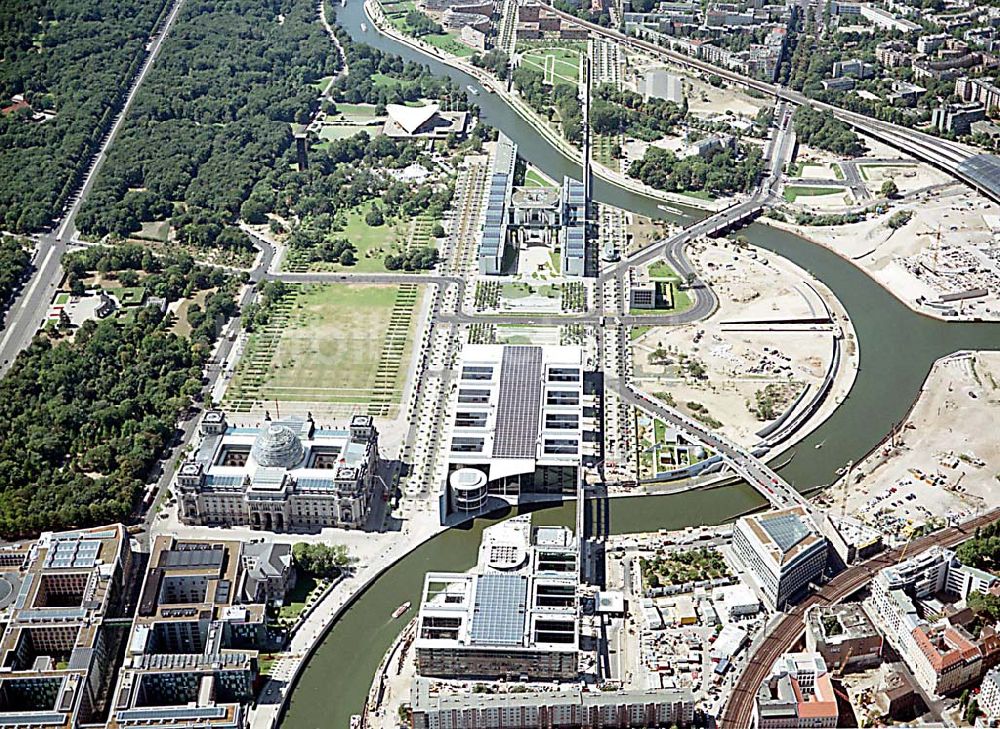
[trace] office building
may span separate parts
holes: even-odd
[[[832,74],[833,78],[852,77],[859,79],[863,79],[872,78],[875,73],[875,69],[873,65],[862,61],[859,58],[847,61],[838,61],[833,63]]]
[[[642,87],[641,92],[646,101],[652,98],[663,99],[681,105],[684,99],[683,82],[680,76],[668,73],[666,69],[660,68],[655,68],[646,71],[642,79]]]
[[[564,177],[562,192],[562,272],[564,276],[583,277],[586,273],[587,241],[587,202],[585,184],[568,177]]]
[[[830,669],[841,673],[868,668],[879,664],[882,659],[883,639],[865,613],[860,604],[850,603],[842,605],[811,606],[805,613],[806,633],[806,652],[820,654]]]
[[[254,697],[254,684],[258,670],[258,650],[271,646],[265,622],[265,604],[244,602],[247,560],[242,559],[242,543],[234,541],[185,541],[163,535],[154,541],[108,725],[109,729],[240,729],[246,725],[246,708]]]
[[[541,726],[550,729],[620,729],[663,726],[688,727],[694,719],[694,702],[689,690],[626,691],[604,691],[584,690],[579,687],[560,687],[549,690],[513,692],[494,694],[433,692],[428,681],[419,679],[414,684],[411,695],[411,716],[413,729],[536,729]]]
[[[478,256],[480,274],[497,275],[503,273],[504,261],[508,243],[508,214],[507,207],[511,197],[517,148],[515,144],[501,132],[495,145],[491,158],[491,170],[488,187],[485,193],[485,217],[479,237]]]
[[[931,124],[936,130],[942,133],[952,133],[958,135],[969,135],[972,123],[985,119],[985,107],[981,104],[973,102],[962,104],[947,104],[932,110]]]
[[[1000,718],[1000,669],[995,668],[988,671],[983,679],[980,692],[977,698],[978,707],[988,719],[996,719]]]
[[[959,97],[966,102],[980,104],[987,110],[1000,109],[1000,88],[988,78],[977,78],[961,77],[956,80],[955,87],[955,95]]]
[[[952,551],[937,546],[898,564],[882,569],[871,583],[871,596],[868,601],[869,613],[876,624],[903,659],[922,688],[930,694],[948,694],[970,685],[1000,659],[1000,640],[994,626],[984,626],[975,636],[965,627],[974,620],[970,610],[951,610],[937,601],[937,595],[944,594],[964,600],[973,592],[985,593],[1000,582],[994,575],[961,564]],[[927,615],[943,615],[933,623],[928,621]]]
[[[295,587],[297,577],[291,545],[255,540],[243,544],[241,557],[243,561],[244,577],[242,597],[244,602],[281,605],[287,593]]]
[[[576,680],[579,670],[579,636],[577,590],[579,583],[578,546],[571,531],[561,527],[532,527],[530,515],[521,515],[484,530],[476,567],[468,573],[429,572],[425,577],[415,641],[417,672],[421,676],[515,680]]]
[[[822,574],[827,561],[827,542],[804,506],[794,506],[787,508],[744,517],[738,520],[734,532],[733,545],[734,551],[754,578],[766,603],[773,609],[782,609],[788,602],[804,592],[808,585]]]
[[[837,727],[839,714],[831,679],[822,656],[815,653],[787,653],[779,658],[758,691],[755,708],[755,729],[784,729],[788,727],[808,727],[816,729]]]
[[[110,624],[126,615],[127,587],[132,580],[133,559],[128,536],[121,525],[69,532],[43,533],[36,542],[0,548],[0,605],[5,615],[0,642],[3,663],[0,672],[0,722],[9,727],[37,727],[73,729],[83,724],[103,723],[118,655],[125,635]]]
[[[369,515],[379,464],[378,435],[370,416],[354,415],[346,429],[317,426],[311,417],[293,417],[249,427],[229,426],[224,413],[215,409],[206,413],[201,424],[201,441],[194,458],[181,465],[176,480],[181,520],[187,524],[249,527],[271,531],[328,527],[363,528]]]
[[[578,346],[465,345],[458,367],[459,380],[449,402],[450,428],[445,437],[449,450],[449,475],[442,498],[442,519],[451,514],[475,514],[482,509],[491,495],[516,503],[522,495],[575,493],[585,449],[587,426],[584,421],[583,352]]]

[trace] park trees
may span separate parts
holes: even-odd
[[[111,125],[125,86],[142,63],[147,37],[165,8],[166,0],[19,0],[0,9],[0,40],[3,62],[0,66],[0,98],[6,100],[21,93],[29,107],[0,116],[0,165],[5,173],[0,189],[0,226],[10,231],[29,232],[48,227],[74,190]],[[35,114],[53,114],[42,122]]]
[[[304,542],[300,542],[293,545],[292,553],[296,566],[305,573],[311,576],[328,578],[338,576],[351,562],[345,545],[330,545],[319,543],[314,544]]]
[[[763,168],[763,160],[758,147],[742,147],[739,153],[729,149],[717,149],[705,158],[696,155],[679,159],[672,152],[656,147],[650,147],[643,158],[632,163],[627,174],[655,188],[672,192],[705,191],[715,194],[724,194],[739,191],[744,192],[750,190],[756,182]]]
[[[864,150],[864,146],[859,138],[851,128],[837,119],[828,111],[820,111],[803,104],[796,111],[793,118],[795,133],[802,142],[815,148],[850,157],[860,155]]]

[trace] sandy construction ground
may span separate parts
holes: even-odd
[[[887,164],[883,163],[865,163],[863,159],[858,161],[857,165],[867,188],[877,197],[884,182],[890,180],[896,184],[900,195],[904,195],[933,186],[945,184],[953,179],[946,174],[928,165],[916,163]]]
[[[833,392],[802,433],[807,432],[824,419],[849,390],[856,371],[856,350],[854,336],[845,312],[829,290],[793,264],[771,253],[753,247],[740,249],[736,244],[723,239],[695,245],[690,254],[697,270],[703,271],[720,298],[720,308],[709,320],[678,327],[653,327],[640,334],[633,342],[634,375],[643,390],[670,394],[681,411],[697,416],[691,402],[705,407],[711,423],[699,408],[703,420],[744,445],[753,445],[761,439],[755,434],[768,423],[750,410],[756,405],[757,393],[770,385],[782,389],[789,385],[773,418],[781,414],[794,400],[787,393],[808,384],[815,390],[826,375],[832,359],[835,333],[844,332],[847,336],[841,343],[845,353]],[[788,323],[825,316],[827,306],[833,311],[835,325]],[[705,367],[707,377],[701,380],[693,376],[681,354]],[[663,365],[664,350],[671,362]]]
[[[967,318],[1000,319],[1000,271],[997,267],[994,233],[989,224],[997,225],[1000,220],[1000,206],[956,184],[951,187],[925,192],[913,199],[896,203],[884,213],[855,224],[835,226],[798,226],[785,223],[772,223],[834,250],[861,268],[912,309],[941,318]],[[940,302],[941,295],[984,287],[989,291],[987,296],[945,305]],[[900,210],[912,215],[908,223],[894,231],[889,225],[890,218]]]
[[[906,525],[922,523],[931,517],[961,516],[994,506],[1000,499],[1000,445],[997,440],[996,415],[1000,399],[1000,352],[979,352],[954,355],[938,361],[933,368],[905,425],[899,429],[895,448],[887,451],[884,447],[855,467],[847,489],[841,484],[827,491],[821,499],[833,503],[837,514],[846,496],[846,513],[883,529],[889,534],[904,538]]]

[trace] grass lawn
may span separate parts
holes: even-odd
[[[792,186],[785,186],[783,193],[784,199],[789,202],[794,202],[798,197],[819,196],[838,194],[844,194],[845,188],[833,187]]]
[[[280,655],[272,653],[267,653],[258,655],[258,670],[261,675],[270,675],[272,669],[279,659]]]
[[[666,426],[664,422],[657,418],[654,418],[653,422],[654,430],[654,443],[659,444],[664,442],[666,431]]]
[[[145,298],[146,292],[144,287],[117,287],[107,288],[107,291],[115,296],[123,307],[140,305]]]
[[[280,608],[279,617],[283,619],[289,619],[294,620],[305,608],[309,594],[320,585],[313,576],[305,574],[299,574],[294,589],[286,596],[284,605]]]
[[[473,55],[476,51],[472,48],[462,43],[458,39],[460,35],[456,32],[450,32],[443,34],[430,34],[420,37],[427,43],[455,56],[462,57],[468,57]]]
[[[334,77],[332,76],[326,76],[321,78],[314,82],[311,86],[318,91],[322,92],[327,86]]]
[[[612,152],[615,144],[621,144],[621,140],[619,136],[615,135],[594,134],[593,137],[593,158],[600,163],[613,169],[617,169],[620,161],[612,156]]]
[[[354,121],[367,121],[377,118],[375,111],[375,106],[371,104],[356,104],[337,102],[336,107],[337,113],[346,119]]]
[[[539,48],[526,52],[522,58],[523,63],[544,73],[546,83],[553,83],[557,79],[576,85],[579,81],[579,63],[580,55],[578,51],[568,48]]]
[[[267,327],[252,334],[237,372],[226,394],[226,399],[236,411],[245,411],[264,401],[277,401],[366,405],[368,414],[386,416],[401,402],[412,345],[415,317],[421,295],[416,285],[338,285],[297,286],[278,303]]]
[[[148,240],[161,243],[167,243],[170,229],[170,221],[159,221],[157,222],[145,222],[141,224],[141,229],[138,233],[133,233],[131,237],[143,240]]]
[[[664,261],[657,261],[649,266],[648,270],[649,278],[666,280],[674,282],[681,282],[680,276],[673,270],[671,266]]]
[[[345,214],[338,214],[339,229],[333,236],[347,238],[357,248],[355,265],[347,266],[331,262],[323,262],[309,263],[303,259],[301,251],[291,250],[287,261],[289,270],[298,271],[314,270],[331,271],[386,272],[384,261],[385,256],[391,253],[400,253],[407,247],[413,220],[391,220],[380,226],[369,226],[364,220],[373,203],[369,201],[352,209]]]
[[[529,285],[521,283],[509,283],[502,286],[502,297],[509,299],[516,299],[528,297],[532,294],[532,289]]]
[[[322,141],[315,146],[322,148],[326,142],[353,137],[363,131],[367,131],[370,136],[373,136],[381,131],[382,125],[333,124],[323,124],[319,132],[319,136]]]
[[[634,326],[630,328],[630,340],[634,341],[649,331],[653,327],[647,326]]]
[[[716,196],[711,192],[704,190],[697,190],[695,191],[681,191],[680,194],[697,199],[709,201],[716,199]]]
[[[526,187],[536,187],[541,188],[554,187],[553,183],[551,182],[539,172],[533,168],[529,168],[525,173],[525,179],[524,183]]]

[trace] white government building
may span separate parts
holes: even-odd
[[[448,448],[449,469],[441,500],[442,520],[453,514],[476,514],[486,508],[491,495],[515,504],[522,495],[575,493],[583,458],[587,451],[585,434],[595,428],[593,418],[585,418],[582,348],[569,346],[466,345],[458,366],[459,380],[449,402],[450,424],[444,440]]]
[[[311,417],[293,417],[249,427],[229,426],[222,410],[208,410],[201,423],[201,441],[194,458],[181,465],[176,480],[182,523],[199,525],[244,526],[271,531],[312,530],[324,527],[363,528],[369,513],[379,463],[378,434],[369,415],[353,415],[348,430],[317,426]]]

